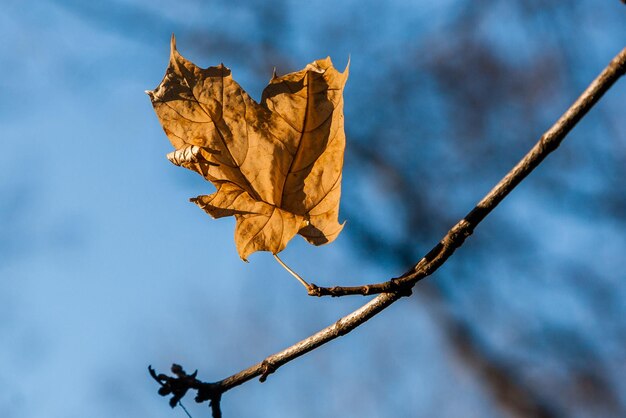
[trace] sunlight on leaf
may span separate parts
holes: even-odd
[[[216,186],[216,193],[190,199],[214,218],[234,215],[236,219],[235,241],[240,257],[244,260],[255,251],[281,252],[296,234],[300,234],[311,244],[320,245],[333,241],[343,229],[338,217],[345,139],[343,115],[343,91],[348,75],[347,67],[342,74],[334,68],[330,58],[315,61],[300,71],[273,78],[263,92],[260,103],[255,102],[233,79],[230,70],[222,65],[201,69],[181,56],[172,37],[170,62],[163,80],[155,90],[147,92],[165,132],[176,150],[167,156],[173,163],[197,172]]]

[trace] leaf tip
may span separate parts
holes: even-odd
[[[176,34],[172,33],[170,45],[171,49],[171,54],[173,54],[176,50],[176,40],[175,35]]]

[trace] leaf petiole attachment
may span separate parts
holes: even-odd
[[[281,266],[285,269],[301,283],[307,290],[308,292],[311,288],[311,285],[306,281],[298,274],[294,271],[288,266],[279,258],[277,254],[273,254],[274,257]]]

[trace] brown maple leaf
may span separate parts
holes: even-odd
[[[348,76],[347,68],[343,73],[337,72],[329,58],[315,61],[300,71],[273,78],[263,92],[261,102],[257,103],[232,79],[230,70],[222,65],[201,69],[177,53],[174,36],[172,38],[170,62],[163,80],[156,89],[148,93],[165,132],[176,150],[167,155],[171,162],[199,173],[217,187],[215,193],[190,199],[214,218],[233,215],[236,219],[235,240],[240,257],[244,260],[254,251],[269,251],[276,254],[284,249],[290,239],[299,234],[312,244],[319,245],[333,241],[344,227],[338,223],[338,217],[345,138],[343,118],[343,89]]]

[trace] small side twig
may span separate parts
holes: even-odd
[[[547,131],[530,151],[470,212],[451,229],[437,245],[412,268],[400,277],[382,283],[352,288],[325,288],[309,285],[313,292],[319,292],[319,296],[341,296],[345,294],[380,294],[353,312],[307,338],[281,351],[246,369],[215,383],[205,383],[196,379],[196,372],[188,376],[179,365],[173,365],[172,370],[176,377],[158,374],[150,367],[151,376],[161,385],[159,393],[164,396],[171,394],[170,405],[175,406],[190,388],[197,391],[196,402],[210,401],[214,418],[221,418],[220,401],[223,393],[256,377],[261,377],[261,382],[283,365],[337,338],[350,332],[384,310],[403,296],[409,294],[413,286],[420,280],[436,271],[472,233],[474,229],[526,176],[544,160],[547,155],[559,146],[561,142],[569,132],[618,79],[626,73],[626,48],[618,54],[556,123]]]

